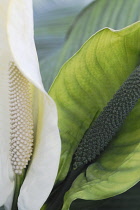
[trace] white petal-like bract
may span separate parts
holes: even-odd
[[[15,176],[14,175],[11,164],[9,155],[10,145],[10,128],[9,109],[8,86],[8,74],[9,62],[11,59],[11,55],[7,39],[6,21],[7,19],[7,7],[9,3],[9,0],[0,0],[0,206],[1,206],[6,202],[8,198],[12,196],[13,197]]]
[[[32,86],[32,102],[34,130],[34,140],[33,153],[27,172],[25,179],[21,188],[18,200],[18,210],[39,210],[49,195],[53,187],[57,173],[59,162],[61,148],[61,144],[57,122],[57,112],[55,104],[51,98],[45,91],[42,82],[40,74],[38,60],[34,42],[33,17],[33,11],[32,0],[0,0],[0,7],[1,11],[0,26],[1,31],[0,36],[1,45],[0,58],[1,65],[0,66],[1,75],[0,80],[0,95],[1,99],[0,104],[0,178],[0,201],[0,205],[7,203],[5,208],[10,209],[14,188],[15,177],[12,168],[9,155],[10,145],[10,123],[8,77],[9,62],[13,62],[14,64],[21,73],[29,82]]]

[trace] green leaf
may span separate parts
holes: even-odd
[[[85,132],[103,109],[115,93],[130,74],[140,62],[140,22],[138,22],[120,31],[114,31],[107,28],[100,31],[90,38],[76,54],[63,66],[51,88],[50,93],[57,105],[59,118],[59,125],[62,142],[62,152],[59,173],[57,178],[57,182],[63,180],[67,174],[74,153]],[[127,118],[120,131],[100,157],[96,163],[90,165],[84,173],[80,174],[74,182],[71,188],[66,194],[63,210],[67,210],[69,207],[72,201],[78,198],[89,200],[99,200],[114,196],[123,192],[130,188],[140,180],[140,133],[139,129],[140,121],[140,101]]]
[[[50,59],[44,59],[40,64],[43,81],[44,84],[46,89],[47,90],[57,74],[60,68],[65,62],[67,60],[76,53],[76,52],[89,37],[99,30],[105,27],[110,27],[116,29],[120,29],[129,25],[130,24],[135,22],[140,19],[140,1],[138,0],[96,0],[96,1],[92,3],[80,13],[69,30],[68,35],[67,33],[66,41],[61,51],[56,52],[54,56]]]
[[[77,200],[73,202],[70,208],[70,210],[78,210],[76,209],[85,210],[97,210],[97,208],[98,208],[104,204],[105,202],[106,204],[106,200],[93,201],[87,200],[87,201],[79,199],[77,199]]]
[[[47,8],[47,6],[51,5],[52,2],[47,2],[46,6],[43,4],[41,8],[39,8],[39,4],[35,5],[35,10],[34,8],[35,14],[35,38],[38,55],[40,60],[42,60],[49,57],[53,56],[56,51],[61,47],[64,41],[65,37],[65,35],[71,23],[79,11],[80,10],[76,7],[71,8],[71,11],[68,6],[62,7],[56,7],[56,8],[52,6],[53,8],[52,10]]]
[[[140,191],[140,181],[139,183],[130,189],[126,192],[116,196],[115,197],[103,200],[95,201],[78,200],[74,201],[71,205],[70,210],[78,210],[76,209],[85,210],[121,210],[134,210],[134,209],[138,210],[140,205],[139,193]],[[96,207],[95,205],[96,203]]]
[[[74,0],[67,1],[61,0],[52,1],[52,0],[39,0],[33,0],[34,6],[34,17],[35,41],[38,55],[39,59],[42,76],[45,86],[46,90],[48,90],[54,78],[53,74],[53,70],[55,66],[56,65],[53,65],[55,60],[57,60],[57,55],[59,55],[59,51],[63,45],[63,44],[65,40],[65,36],[71,24],[79,12],[83,8],[86,3],[87,6],[87,0],[86,1],[79,1],[75,2]],[[88,2],[90,1],[92,0],[88,0]],[[47,82],[46,80],[47,77]]]
[[[42,2],[42,6],[39,10],[39,3],[35,3],[35,40],[38,54],[40,63],[40,67],[42,75],[43,81],[45,85],[46,90],[48,90],[54,78],[53,74],[54,76],[53,70],[55,66],[55,62],[53,61],[57,60],[58,55],[61,48],[65,40],[65,35],[72,22],[76,16],[79,11],[81,7],[79,4],[75,6],[74,3],[70,6],[63,2],[59,2],[55,7],[55,4],[51,2],[53,1],[47,1],[47,6],[53,7],[52,11],[50,8],[47,12],[47,9],[44,9],[45,6]],[[46,75],[47,77],[47,82],[46,79]],[[61,5],[64,4],[64,6]]]

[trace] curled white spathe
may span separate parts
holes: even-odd
[[[54,102],[45,91],[42,82],[40,74],[38,60],[34,44],[33,21],[32,0],[0,0],[1,17],[0,20],[0,64],[1,62],[0,69],[0,96],[1,100],[0,105],[0,179],[0,206],[5,205],[6,209],[10,209],[14,192],[15,180],[15,176],[11,164],[9,156],[10,142],[10,128],[8,84],[8,70],[10,61],[14,62],[19,70],[33,86],[32,94],[33,100],[33,112],[35,132],[35,137],[34,152],[23,184],[21,188],[18,200],[18,210],[39,210],[49,195],[52,189],[57,173],[59,162],[61,146],[57,122],[57,110]]]

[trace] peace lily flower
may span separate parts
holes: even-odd
[[[0,80],[0,159],[0,206],[5,205],[6,210],[11,208],[14,192],[16,177],[23,173],[24,168],[28,167],[25,179],[19,193],[18,202],[18,210],[39,210],[49,195],[55,180],[58,168],[60,152],[60,139],[57,124],[57,113],[55,105],[53,101],[44,90],[40,75],[38,61],[33,36],[33,25],[32,0],[0,0],[1,17],[0,20],[0,72],[1,75]]]

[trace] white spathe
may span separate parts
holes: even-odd
[[[9,64],[11,61],[15,63],[19,70],[33,86],[33,109],[35,133],[35,139],[34,152],[23,184],[21,188],[18,200],[18,210],[39,210],[49,195],[54,184],[57,173],[59,162],[61,148],[61,144],[57,122],[57,112],[55,104],[48,94],[45,91],[42,82],[40,74],[38,60],[35,47],[34,40],[33,19],[32,0],[0,0],[0,43],[0,100],[0,161],[0,206],[5,205],[6,209],[10,210],[14,191],[15,179],[11,164],[9,155],[10,145],[10,122],[9,103],[8,80],[8,72]]]

